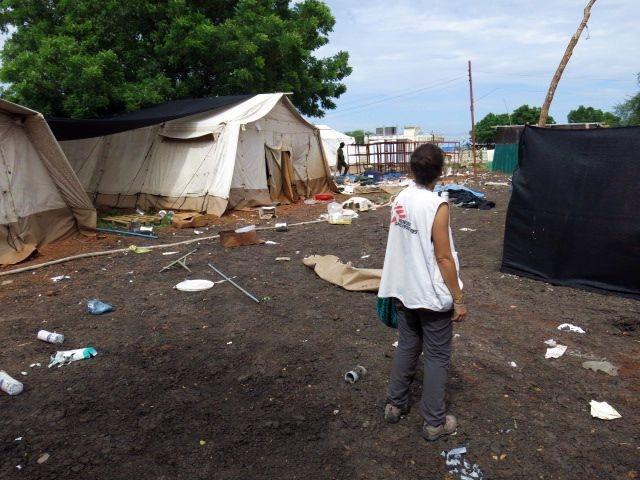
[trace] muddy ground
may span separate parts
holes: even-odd
[[[468,446],[468,458],[480,465],[490,479],[632,479],[640,477],[640,337],[637,330],[640,307],[638,301],[559,287],[499,273],[504,220],[510,189],[478,185],[498,204],[494,211],[453,209],[452,225],[461,260],[470,313],[467,321],[455,327],[455,351],[450,380],[450,410],[460,418],[458,435],[428,445],[419,436],[421,420],[415,408],[397,426],[384,424],[382,413],[396,333],[375,320],[375,295],[345,291],[319,279],[300,259],[309,254],[334,254],[361,267],[382,267],[387,231],[388,209],[365,213],[352,226],[334,226],[322,223],[290,228],[289,233],[262,232],[260,237],[280,243],[225,250],[215,241],[203,241],[189,262],[194,274],[176,268],[161,275],[158,270],[172,259],[159,251],[87,259],[8,277],[13,283],[0,287],[0,366],[25,382],[25,393],[15,397],[0,394],[0,478],[51,479],[425,479],[448,478],[440,451],[461,445]],[[60,368],[45,368],[55,347],[34,339],[39,328],[63,332],[67,349],[94,345],[99,356]],[[225,282],[201,293],[182,293],[171,288],[186,278],[219,279],[206,265],[208,260],[265,301],[257,305]],[[64,245],[80,251],[129,245],[128,238],[71,239]],[[590,417],[589,400],[608,401],[624,418],[607,422]],[[606,359],[621,367],[617,378],[581,368],[584,359]],[[84,313],[85,302],[96,297],[115,305],[117,311],[97,317]],[[551,337],[570,348],[559,360],[544,360],[545,341]],[[324,206],[286,208],[288,220],[316,218]],[[343,382],[343,373],[357,364],[367,367],[368,375],[354,386]],[[584,335],[556,331],[558,323],[576,323],[588,331]],[[191,231],[169,232],[156,242],[194,237]],[[72,278],[54,284],[50,277],[65,274]],[[413,386],[414,401],[420,396],[420,377]],[[242,224],[241,215],[225,219],[225,223]],[[275,262],[278,256],[291,256],[291,262]],[[36,463],[44,452],[50,456],[46,463]]]

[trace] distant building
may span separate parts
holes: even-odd
[[[405,126],[402,133],[398,133],[398,128],[395,126],[387,126],[385,127],[376,127],[376,134],[365,136],[365,143],[396,142],[408,141],[409,142],[444,142],[444,136],[432,133],[430,134],[422,134],[420,126]]]

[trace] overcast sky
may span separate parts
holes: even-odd
[[[489,112],[502,113],[525,103],[541,107],[551,78],[571,37],[580,23],[586,0],[327,0],[337,21],[329,43],[317,53],[322,56],[346,49],[350,54],[353,74],[345,80],[349,90],[338,102],[338,108],[315,122],[328,124],[342,131],[388,125],[420,125],[425,132],[435,131],[453,138],[465,137],[470,129],[467,69],[467,59],[472,61],[477,120]],[[559,122],[566,122],[567,113],[582,103],[606,110],[638,91],[636,75],[640,70],[639,54],[640,48],[640,0],[598,0],[593,8],[588,30],[584,31],[561,81],[551,108],[551,115]]]

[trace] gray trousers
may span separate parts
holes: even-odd
[[[426,310],[414,310],[405,308],[400,301],[394,300],[398,314],[399,343],[392,364],[391,379],[388,391],[387,402],[402,409],[408,408],[409,389],[414,377],[419,356],[424,351],[424,367],[422,397],[420,404],[420,412],[430,426],[439,426],[445,422],[446,409],[445,402],[445,392],[451,355],[451,346],[453,325],[451,312],[434,312]]]

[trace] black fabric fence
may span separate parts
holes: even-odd
[[[640,298],[640,127],[572,131],[531,127],[526,127],[520,138],[519,149],[519,166],[513,177],[513,192],[508,209],[505,232],[502,268],[503,272],[535,278],[555,284],[615,293]]]

